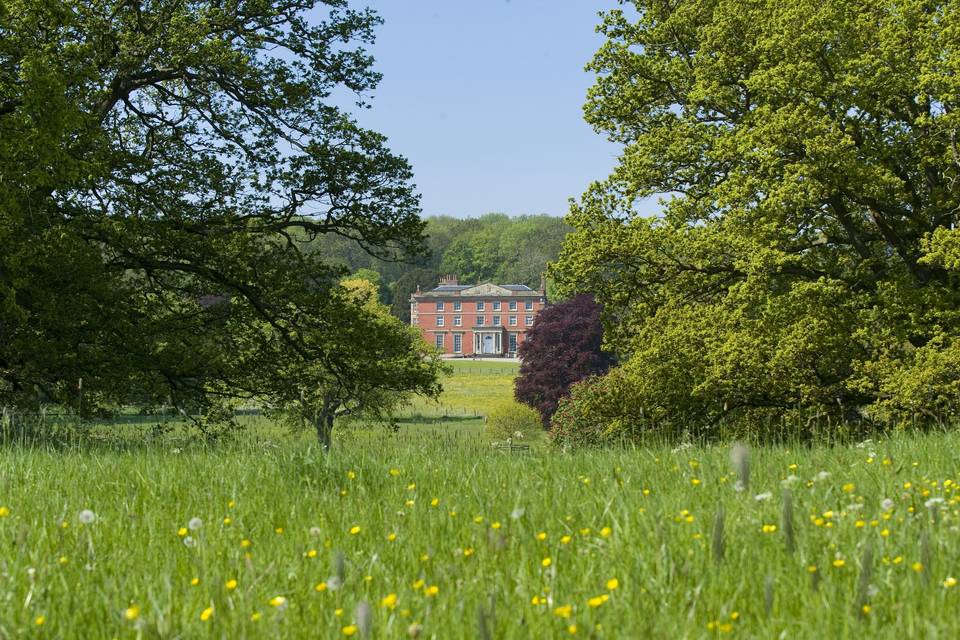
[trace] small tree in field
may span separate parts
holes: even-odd
[[[521,361],[520,374],[515,383],[515,396],[517,400],[534,408],[539,412],[544,426],[548,425],[561,397],[567,394],[573,384],[590,376],[605,373],[613,361],[613,356],[601,350],[603,331],[600,318],[601,308],[590,295],[582,295],[544,309],[538,316],[519,349]]]

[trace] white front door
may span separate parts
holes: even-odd
[[[495,354],[494,335],[483,335],[483,343],[482,352],[485,354]]]

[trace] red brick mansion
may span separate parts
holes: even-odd
[[[442,277],[438,287],[422,293],[419,288],[411,297],[411,325],[419,327],[426,341],[446,354],[456,356],[515,356],[536,315],[546,304],[544,284],[538,292],[525,285],[497,285],[489,283],[474,285],[459,285],[455,276]]]

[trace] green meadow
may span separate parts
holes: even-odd
[[[309,433],[294,433],[256,417],[236,439],[211,445],[185,439],[176,431],[150,440],[148,423],[112,426],[123,438],[82,437],[58,443],[16,442],[5,445],[0,461],[0,637],[71,638],[472,638],[953,637],[960,608],[960,568],[957,437],[954,433],[894,437],[827,447],[785,446],[751,450],[748,484],[740,487],[727,445],[625,449],[564,453],[541,445],[521,454],[492,449],[482,436],[483,412],[510,399],[511,368],[491,363],[457,362],[441,402],[416,404],[399,417],[400,431],[356,423],[343,424],[329,456],[318,451]]]

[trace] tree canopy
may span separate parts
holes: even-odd
[[[519,348],[521,367],[514,385],[517,400],[537,410],[545,427],[548,426],[560,399],[567,394],[572,384],[591,376],[604,374],[612,363],[612,356],[602,350],[603,329],[600,321],[601,309],[590,295],[584,294],[550,306],[539,313]]]
[[[643,417],[649,427],[709,433],[720,423],[758,424],[796,415],[799,430],[819,418],[895,422],[920,416],[934,419],[956,409],[960,380],[957,213],[960,206],[960,112],[960,5],[936,0],[816,0],[740,2],[733,0],[633,0],[631,9],[605,12],[601,28],[606,40],[589,67],[598,74],[584,109],[590,125],[624,148],[620,162],[609,178],[592,185],[566,219],[574,228],[554,272],[565,292],[592,291],[604,306],[607,345],[625,360],[616,382],[624,387],[622,412]],[[660,194],[663,214],[652,218],[639,214],[638,200]]]
[[[130,2],[124,0],[1,0],[0,5],[0,247],[0,402],[33,406],[45,402],[75,403],[82,387],[86,409],[133,401],[197,408],[268,392],[275,402],[312,383],[303,372],[320,370],[346,384],[368,385],[355,359],[372,341],[342,321],[358,304],[339,293],[343,268],[304,248],[304,243],[325,235],[343,236],[377,257],[424,254],[423,224],[407,161],[388,150],[384,136],[361,127],[340,105],[351,95],[360,106],[379,79],[365,50],[380,19],[369,10],[351,10],[344,0],[225,0]],[[435,385],[419,377],[410,389],[428,391]]]

